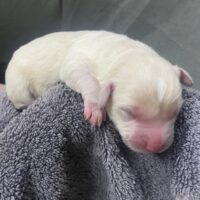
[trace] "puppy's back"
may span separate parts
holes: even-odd
[[[17,108],[29,105],[35,98],[43,94],[51,85],[60,80],[59,73],[63,62],[69,53],[74,52],[69,59],[78,59],[78,52],[82,52],[87,57],[93,61],[93,66],[87,66],[89,70],[94,74],[99,81],[103,80],[107,74],[111,74],[115,66],[113,63],[117,62],[119,58],[123,58],[125,52],[129,51],[129,49],[135,49],[134,52],[155,53],[151,48],[137,41],[132,40],[126,36],[104,31],[78,31],[76,32],[60,32],[49,34],[34,40],[18,49],[14,54],[8,66],[6,73],[6,89],[9,97],[13,102]]]

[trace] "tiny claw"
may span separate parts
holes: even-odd
[[[85,103],[84,106],[84,116],[86,120],[89,120],[92,116],[93,108],[97,105],[94,103]]]
[[[89,120],[91,116],[91,112],[85,111],[84,112],[84,116],[86,120]]]
[[[85,103],[84,108],[84,115],[86,120],[90,120],[89,121],[93,126],[97,126],[100,127],[102,123],[105,119],[106,113],[104,109],[105,108],[99,108],[97,104],[95,103]]]

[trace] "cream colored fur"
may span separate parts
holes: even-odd
[[[136,121],[125,121],[120,113],[123,107],[132,109],[135,105],[144,109],[146,118],[158,120],[165,119],[167,114],[174,108],[179,110],[182,103],[180,77],[179,69],[163,58],[158,55],[152,48],[138,41],[132,40],[126,36],[104,31],[79,31],[77,32],[63,32],[53,33],[34,40],[18,49],[14,54],[9,64],[6,74],[6,88],[8,96],[17,108],[25,107],[31,103],[34,99],[43,94],[51,86],[56,82],[60,80],[65,82],[67,86],[82,94],[85,101],[94,102],[99,98],[99,91],[104,84],[112,83],[114,87],[112,96],[107,106],[107,110],[109,115],[119,130],[125,142],[129,139],[130,134],[134,134],[134,131],[138,125]],[[173,134],[169,136],[172,131],[175,119],[175,115],[171,120],[165,120],[162,124],[165,128],[167,133],[163,140],[168,140],[169,146],[173,139]],[[187,82],[192,83],[191,77],[186,76]],[[135,147],[126,143],[133,149],[138,150]]]

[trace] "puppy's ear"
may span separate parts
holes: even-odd
[[[192,78],[188,72],[182,68],[177,66],[175,66],[175,69],[178,76],[180,80],[180,82],[187,86],[192,86],[193,85],[193,81]]]

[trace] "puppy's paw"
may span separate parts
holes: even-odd
[[[84,113],[85,119],[89,121],[93,126],[98,126],[100,127],[102,123],[106,118],[106,113],[105,108],[100,108],[97,103],[89,102],[85,102],[84,105]]]

